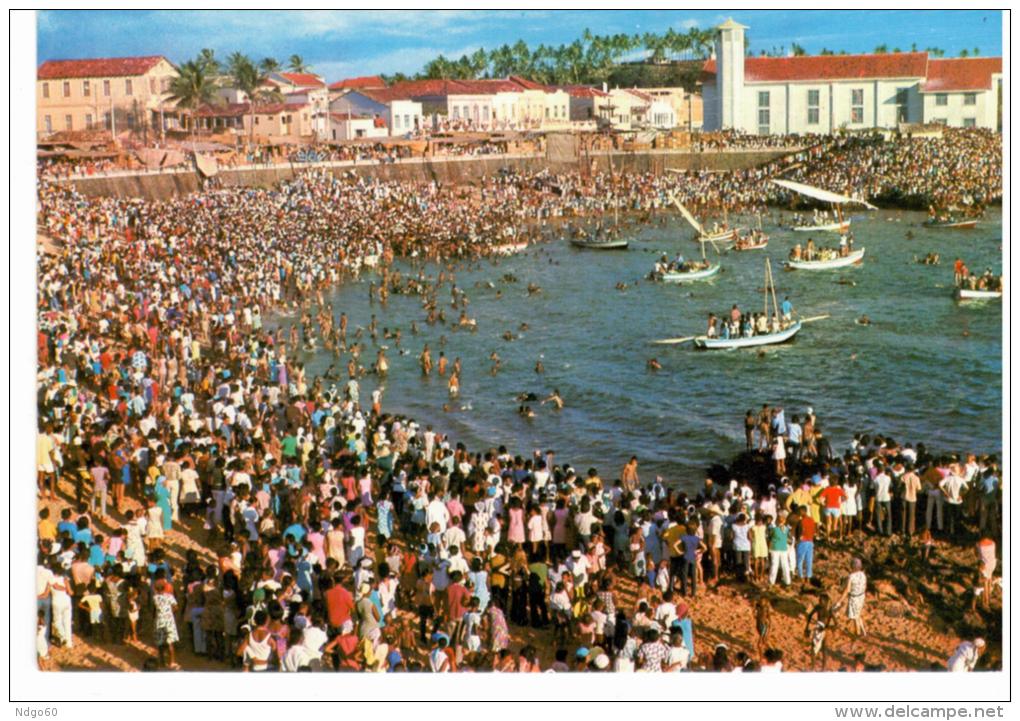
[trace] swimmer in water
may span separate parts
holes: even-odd
[[[492,362],[492,366],[490,370],[491,375],[495,376],[498,372],[501,366],[501,360],[497,352],[493,351],[490,357],[490,361]]]
[[[867,326],[871,324],[870,318],[866,315],[862,315],[861,317],[856,320],[856,324],[863,326]]]
[[[536,374],[540,374],[544,373],[544,366],[541,360],[536,361],[534,370]]]
[[[509,342],[514,340],[514,336],[510,330],[506,330],[502,335],[502,337],[504,340]]]
[[[559,389],[554,389],[552,393],[546,398],[541,401],[541,404],[544,405],[548,402],[553,404],[557,410],[562,410],[564,405],[564,401],[558,390]]]
[[[648,359],[646,366],[648,370],[653,371],[657,371],[663,369],[661,364],[656,358]]]
[[[518,402],[522,403],[526,401],[537,401],[538,399],[536,394],[532,392],[525,392],[527,393],[522,393],[517,396],[516,399]]]

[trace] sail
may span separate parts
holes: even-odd
[[[684,205],[679,202],[673,194],[670,194],[670,198],[678,208],[683,216],[691,225],[699,235],[705,235],[704,231],[702,227],[695,218]]]
[[[835,204],[854,203],[859,203],[870,209],[877,209],[876,207],[861,199],[854,198],[824,190],[808,185],[787,180],[777,179],[771,179],[772,183],[787,189],[818,200]]]

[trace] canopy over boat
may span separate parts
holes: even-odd
[[[771,179],[772,183],[789,190],[821,201],[836,204],[841,204],[854,203],[863,205],[869,209],[877,210],[877,208],[864,200],[823,190],[809,185],[781,179]]]

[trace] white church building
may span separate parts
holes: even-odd
[[[1002,57],[936,59],[923,52],[846,55],[771,57],[750,57],[745,54],[744,31],[748,28],[730,19],[718,27],[714,57],[705,63],[703,77],[704,130],[737,129],[751,134],[830,133],[844,129],[896,128],[901,123],[938,123],[956,127],[1001,128]]]

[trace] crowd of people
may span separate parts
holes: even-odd
[[[926,210],[930,207],[985,207],[1002,200],[1002,165],[1001,134],[986,129],[946,127],[938,137],[906,137],[886,138],[881,134],[836,136],[800,154],[798,167],[793,168],[789,179],[839,193],[843,193],[875,203]],[[780,192],[776,199],[789,200],[789,194]]]
[[[1001,292],[1003,288],[1003,281],[1002,276],[996,276],[990,268],[986,268],[983,273],[976,273],[970,270],[962,259],[957,258],[954,262],[954,284],[957,288],[975,290]]]
[[[735,303],[728,313],[720,315],[709,313],[706,334],[708,338],[734,339],[773,334],[783,331],[793,323],[793,305],[787,296],[771,315],[766,312],[743,312]]]
[[[915,533],[913,475],[927,494],[925,543],[968,544],[981,535],[983,569],[994,568],[1001,482],[996,458],[938,458],[887,439],[860,439],[843,457],[832,454],[811,412],[796,433],[771,411],[759,444],[777,462],[769,484],[739,477],[686,493],[638,475],[638,458],[604,478],[593,468],[581,473],[549,452],[515,454],[501,448],[470,450],[446,436],[384,411],[382,383],[364,393],[367,374],[384,378],[388,368],[381,347],[371,370],[361,360],[367,340],[324,302],[325,289],[374,265],[381,267],[380,300],[393,288],[433,295],[448,283],[455,308],[467,312],[452,272],[430,289],[388,271],[391,258],[473,259],[540,231],[541,221],[564,216],[600,217],[617,205],[641,212],[665,207],[674,192],[686,202],[765,204],[769,192],[753,170],[730,174],[638,175],[500,172],[471,188],[381,181],[313,169],[273,189],[215,188],[164,202],[82,196],[64,185],[39,185],[39,225],[57,242],[38,258],[38,647],[44,660],[52,642],[70,648],[81,635],[103,644],[152,642],[154,668],[179,669],[179,649],[244,670],[619,671],[782,670],[782,652],[765,635],[757,651],[698,646],[693,598],[734,582],[767,614],[758,597],[812,576],[811,563],[783,561],[805,540],[839,544],[865,531]],[[821,639],[839,616],[850,620],[853,639],[863,638],[864,568],[860,561],[838,588],[827,588],[808,622]],[[316,329],[348,367],[331,378],[308,376],[299,353]],[[516,644],[514,628],[550,629],[554,650]],[[270,327],[274,312],[301,316],[301,335]],[[844,497],[851,488],[861,510],[844,513]],[[563,407],[557,392],[545,400]]]
[[[849,231],[840,235],[837,247],[817,247],[813,239],[809,237],[803,248],[798,242],[790,249],[789,259],[793,261],[822,261],[848,257],[853,252],[854,240],[853,233]]]

